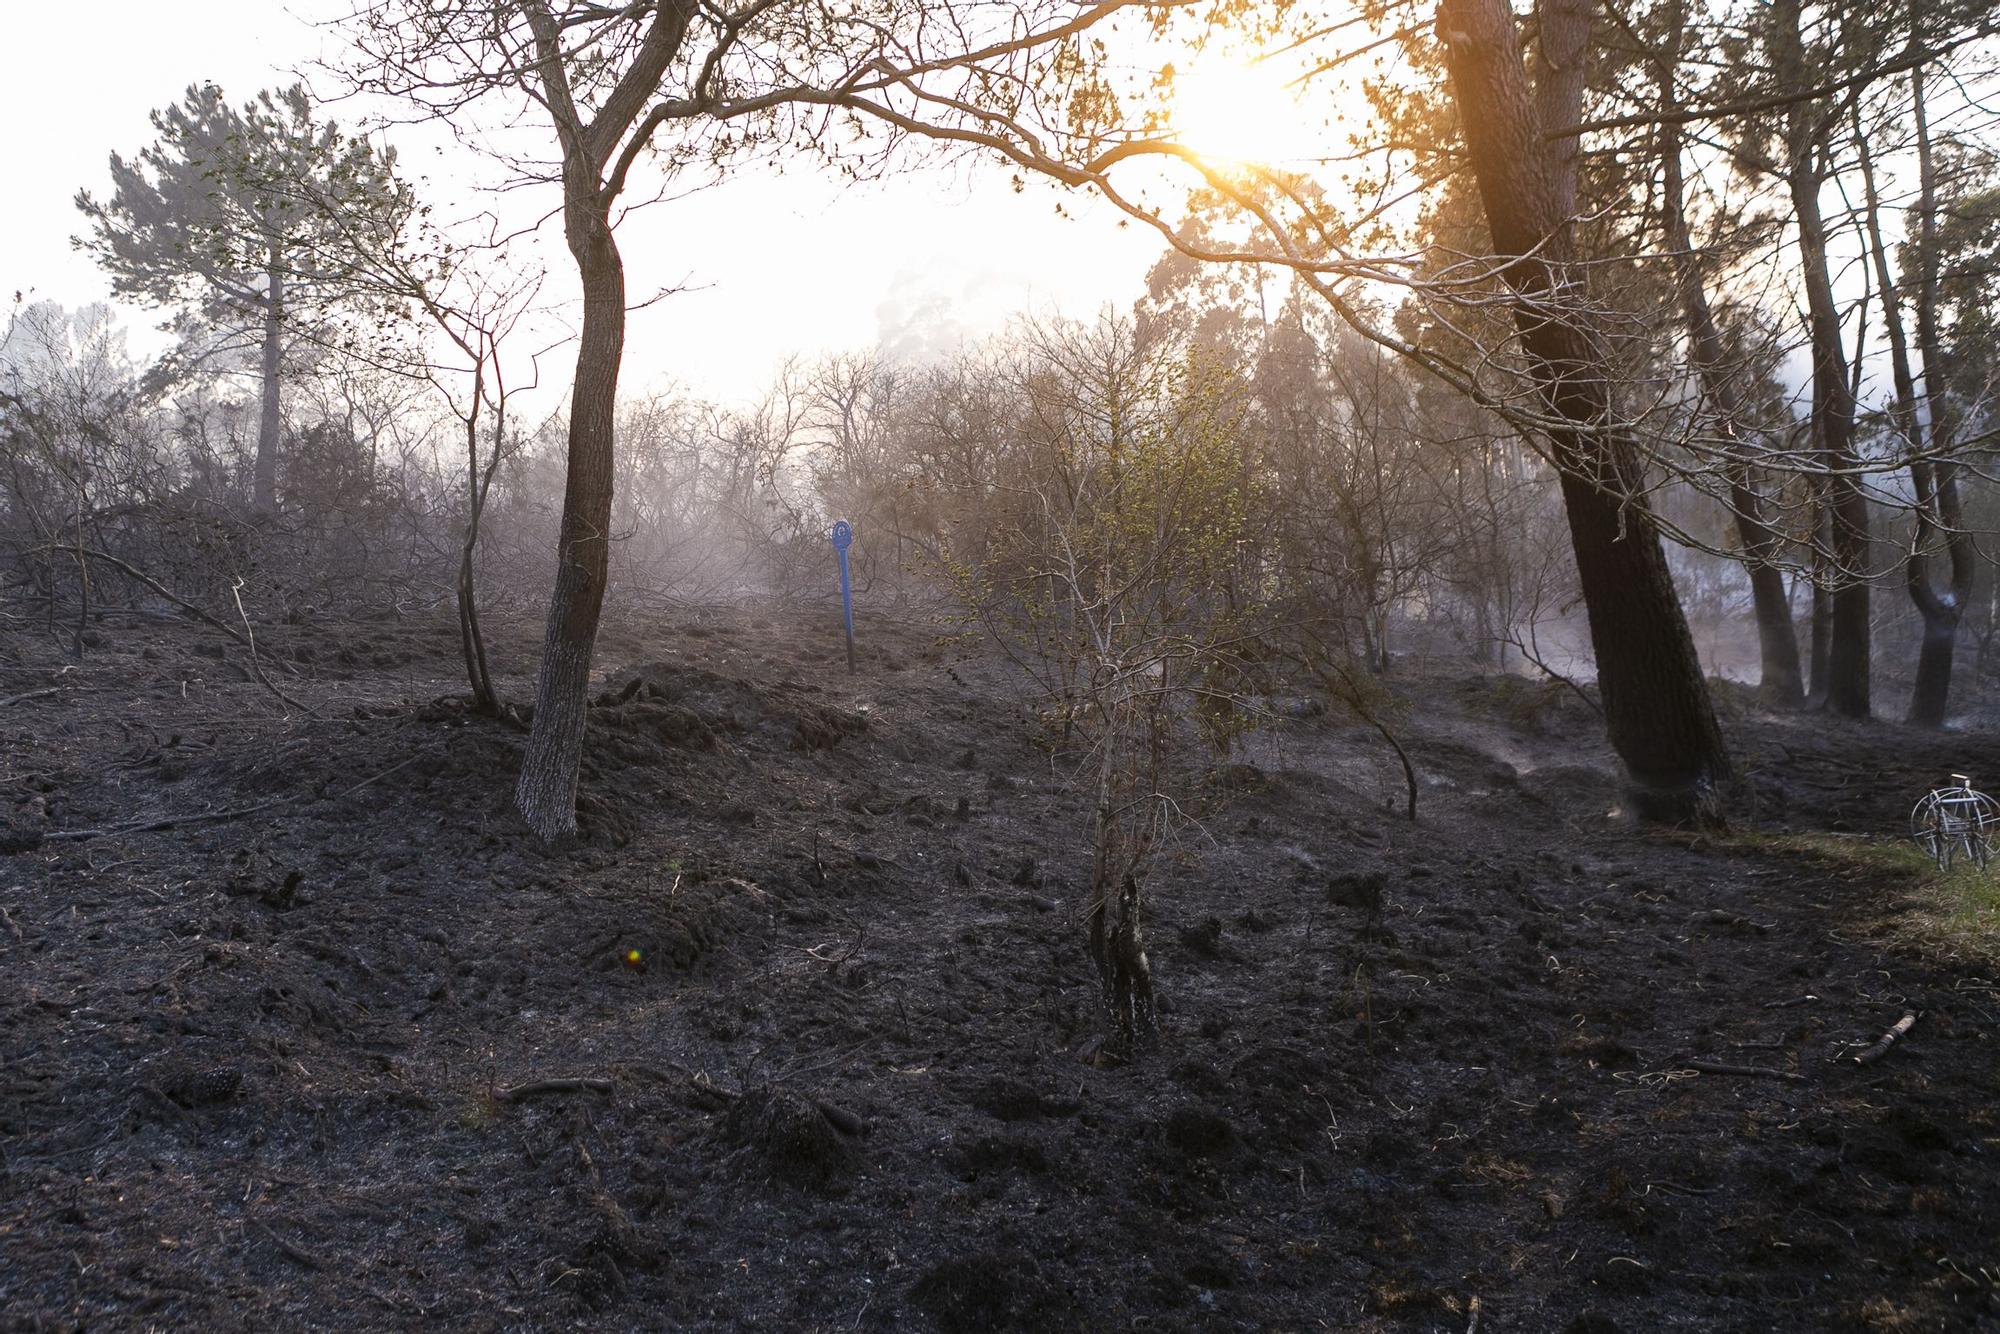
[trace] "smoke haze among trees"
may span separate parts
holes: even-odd
[[[1765,924],[1760,904],[1702,900],[1735,987],[1864,973],[1877,961],[1811,917],[1843,885],[1915,885],[1892,924],[1934,992],[1991,946],[1991,885],[1883,850],[1907,809],[1860,791],[1987,755],[2000,719],[2000,41],[1989,6],[1971,0],[391,0],[307,8],[294,68],[186,69],[150,113],[15,188],[63,205],[108,300],[42,285],[30,255],[0,316],[0,710],[145,679],[151,703],[124,720],[23,730],[24,747],[80,737],[68,787],[27,769],[0,852],[80,875],[83,847],[214,826],[294,836],[306,810],[421,812],[441,863],[632,870],[676,969],[755,919],[770,931],[838,922],[851,943],[785,940],[814,976],[872,1004],[866,899],[846,873],[1050,919],[1050,1009],[1022,1022],[1091,1072],[1144,1068],[1190,1005],[1329,1004],[1362,1044],[1416,1041],[1431,922],[1488,921],[1494,935],[1455,940],[1468,972],[1534,973],[1551,1012],[1598,1024],[1609,977],[1689,963],[1687,935],[1636,945],[1689,880],[1754,895],[1767,857],[1817,867]],[[1255,1174],[1221,1105],[1232,1088],[1305,1090],[1312,1155],[1340,1149],[1319,1057],[1241,1051],[1108,1156],[1211,1164],[1147,1208],[1202,1213]],[[781,1088],[652,1069],[709,1111],[743,1162],[793,1162],[804,1180],[851,1176],[863,1118]],[[909,1291],[946,1329],[1074,1314],[1060,1284],[1021,1278],[1013,1298],[942,1267]],[[584,1120],[559,1147],[605,1238],[574,1274],[609,1304],[644,1248],[583,1147]],[[231,848],[231,898],[308,910],[260,833]],[[166,785],[187,773],[181,706],[261,740],[196,742],[218,785],[197,808]],[[1813,1071],[1646,1054],[1647,1097],[1687,1073],[1790,1085]],[[607,1094],[630,1074],[491,1080],[481,1116],[546,1095]],[[562,946],[598,975],[644,979],[631,919]],[[313,787],[246,793],[221,757],[282,743]],[[954,976],[994,921],[940,919],[910,950]],[[848,562],[862,646],[837,661],[836,520],[855,534]],[[1546,922],[1589,919],[1585,879],[1645,905],[1581,940]],[[1571,1106],[1498,1077],[1476,1083],[1486,1108]],[[1641,1059],[1611,1030],[1579,1043],[1593,1075]],[[1991,1013],[1960,1011],[1952,1061],[1988,1054]],[[259,1011],[310,1028],[319,1012],[272,984]],[[1040,1141],[978,1141],[1012,1169],[1043,1161]],[[762,1019],[707,1016],[730,1060]],[[1726,1025],[1701,1005],[1674,1012],[1672,1042]],[[1312,933],[1322,909],[1362,914],[1337,949]],[[1532,1171],[1495,1155],[1466,1180],[1520,1182]]]

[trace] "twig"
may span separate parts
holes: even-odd
[[[312,717],[318,716],[311,707],[287,695],[272,682],[264,672],[255,644],[254,631],[249,621],[239,593],[245,582],[240,576],[233,580],[231,590],[233,599],[247,635],[245,641],[249,651],[252,669],[256,678],[269,691],[287,705],[297,709]]]
[[[1662,1181],[1648,1181],[1644,1183],[1645,1189],[1640,1193],[1644,1194],[1656,1189],[1678,1195],[1698,1197],[1716,1194],[1716,1188],[1705,1188],[1689,1187],[1674,1183]]]
[[[44,834],[43,841],[54,842],[86,841],[102,837],[136,833],[161,832],[187,825],[228,820],[293,803],[293,799],[278,799],[249,806],[193,815],[168,817],[152,821],[94,829],[57,831]]]
[[[288,1258],[305,1268],[313,1270],[323,1270],[326,1264],[320,1257],[288,1240],[267,1224],[254,1221],[251,1226]]]
[[[830,947],[827,943],[811,947],[801,947],[805,953],[817,961],[835,966],[845,963],[854,957],[860,951],[865,940],[866,928],[865,922],[858,927],[857,935],[846,951],[836,957],[826,952]]]
[[[429,758],[428,752],[412,756],[336,794],[330,799],[335,800],[343,799],[380,780],[424,758]]]
[[[1517,636],[1499,641],[1511,644],[1525,659],[1548,677],[1566,687],[1599,716],[1603,717],[1603,709],[1600,703],[1594,699],[1573,679],[1555,670],[1546,663]]]
[[[543,1094],[586,1091],[604,1093],[611,1093],[614,1083],[607,1078],[562,1077],[532,1081],[509,1087],[495,1087],[490,1092],[497,1102],[508,1103]]]
[[[1792,999],[1768,1002],[1761,1008],[1770,1009],[1785,1009],[1815,1002],[1820,998],[1810,993]]]
[[[1802,1074],[1765,1067],[1736,1064],[1704,1059],[1694,1059],[1686,1062],[1686,1067],[1706,1074],[1772,1078],[1801,1083],[1805,1078]]]
[[[287,805],[301,804],[316,799],[304,797],[276,799],[252,805],[192,815],[166,817],[156,820],[103,828],[49,832],[42,837],[44,842],[80,842],[108,836],[167,831],[188,825],[224,821]],[[426,757],[429,753],[421,753],[410,757],[330,797],[316,800],[340,800],[385,777]]]
[[[48,687],[43,689],[32,690],[0,699],[0,707],[4,707],[14,704],[57,694],[60,687]]]
[[[1912,1030],[1918,1019],[1918,1012],[1911,1011],[1906,1013],[1876,1041],[1855,1055],[1853,1059],[1858,1066],[1871,1064],[1887,1054],[1898,1041]]]

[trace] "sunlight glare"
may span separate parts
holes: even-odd
[[[1306,110],[1285,86],[1279,68],[1231,59],[1199,64],[1175,75],[1171,131],[1178,142],[1213,161],[1297,167],[1316,151],[1314,136],[1308,131]]]

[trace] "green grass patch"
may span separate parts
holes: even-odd
[[[2000,855],[1988,870],[1960,860],[1948,871],[1940,871],[1929,856],[1911,840],[1825,833],[1771,833],[1746,831],[1723,838],[1719,846],[1731,851],[1812,865],[1844,881],[1900,891],[1897,896],[1867,905],[1879,910],[1878,924],[1893,935],[1904,936],[1941,957],[2000,960]]]

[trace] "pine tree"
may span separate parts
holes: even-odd
[[[335,123],[316,121],[304,86],[261,94],[238,110],[215,84],[191,87],[182,102],[150,116],[159,139],[132,160],[111,155],[112,195],[102,203],[84,190],[75,204],[91,221],[91,236],[77,240],[112,275],[114,293],[239,331],[261,347],[261,414],[254,473],[254,503],[259,510],[275,509],[282,367],[287,344],[298,338],[327,338],[335,308],[364,300],[350,281],[352,248],[369,240],[352,229],[357,220],[384,245],[389,244],[414,205],[393,176],[393,153],[347,135]],[[348,228],[333,229],[319,200],[345,197]]]

